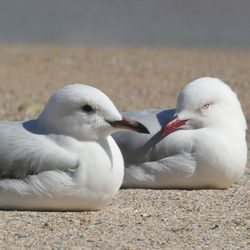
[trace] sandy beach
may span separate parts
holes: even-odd
[[[219,78],[230,85],[237,94],[250,127],[250,50],[186,49],[182,49],[151,47],[96,47],[37,45],[0,45],[0,120],[20,120],[36,118],[52,93],[65,85],[75,83],[85,83],[100,89],[110,97],[120,111],[154,108],[171,108],[175,107],[177,95],[181,88],[194,79],[204,76],[211,76]],[[249,154],[246,172],[242,179],[231,187],[225,190],[152,190],[134,189],[120,190],[112,202],[100,211],[82,212],[54,212],[0,211],[0,249],[161,249],[249,249],[249,226],[250,222],[249,213],[249,173],[250,161]],[[248,139],[248,148],[250,144],[249,134]]]

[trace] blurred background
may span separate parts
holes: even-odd
[[[2,95],[0,101],[0,118],[17,119],[32,118],[38,114],[53,91],[65,85],[80,82],[92,85],[102,90],[109,95],[121,111],[137,109],[172,107],[176,104],[176,98],[181,88],[194,79],[204,76],[211,76],[219,78],[228,83],[238,94],[245,112],[250,119],[249,99],[250,91],[250,0],[111,0],[0,0],[0,91]],[[34,109],[38,112],[25,112],[30,103],[43,104]]]
[[[150,0],[30,0],[0,0],[0,43],[49,43],[64,44],[93,45],[138,46],[143,45],[181,47],[189,47],[250,48],[250,0]]]

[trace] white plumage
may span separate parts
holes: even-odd
[[[125,116],[142,122],[150,130],[150,135],[133,135],[129,132],[116,132],[113,136],[121,150],[125,161],[125,171],[123,187],[158,188],[227,188],[243,175],[247,159],[247,148],[245,136],[247,125],[241,107],[236,95],[228,85],[215,78],[204,77],[190,83],[181,91],[179,95],[176,109],[162,110],[149,110],[129,112],[122,114]]]
[[[124,170],[123,158],[119,149],[110,134],[115,130],[122,128],[135,130],[139,132],[147,132],[143,125],[134,121],[123,119],[109,98],[98,89],[83,84],[75,84],[64,87],[53,94],[38,119],[22,122],[10,122],[0,123],[0,208],[13,209],[58,210],[85,210],[100,209],[112,199],[120,187],[123,178]]]

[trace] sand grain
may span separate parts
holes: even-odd
[[[177,95],[181,88],[190,81],[202,76],[215,76],[226,82],[237,92],[246,116],[250,123],[250,51],[244,51],[155,48],[140,47],[136,48],[113,48],[42,46],[0,45],[0,120],[19,120],[35,118],[53,91],[67,84],[78,82],[90,84],[99,88],[109,95],[119,109],[123,111],[136,109],[174,107]],[[245,175],[239,182],[226,190],[121,190],[111,204],[100,211],[94,212],[38,212],[16,211],[0,211],[0,249],[7,249],[63,249],[195,249],[207,248],[212,249],[249,249],[249,170]]]

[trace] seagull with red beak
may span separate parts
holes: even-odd
[[[236,94],[231,89],[228,85],[215,78],[205,77],[193,81],[183,88],[178,97],[176,109],[158,110],[159,109],[127,112],[123,114],[126,117],[140,121],[149,129],[151,135],[135,135],[129,132],[123,131],[117,132],[112,135],[120,148],[124,157],[125,163],[125,173],[122,187],[128,188],[185,188],[189,189],[198,188],[226,188],[231,185],[243,175],[247,159],[246,130],[246,121]]]

